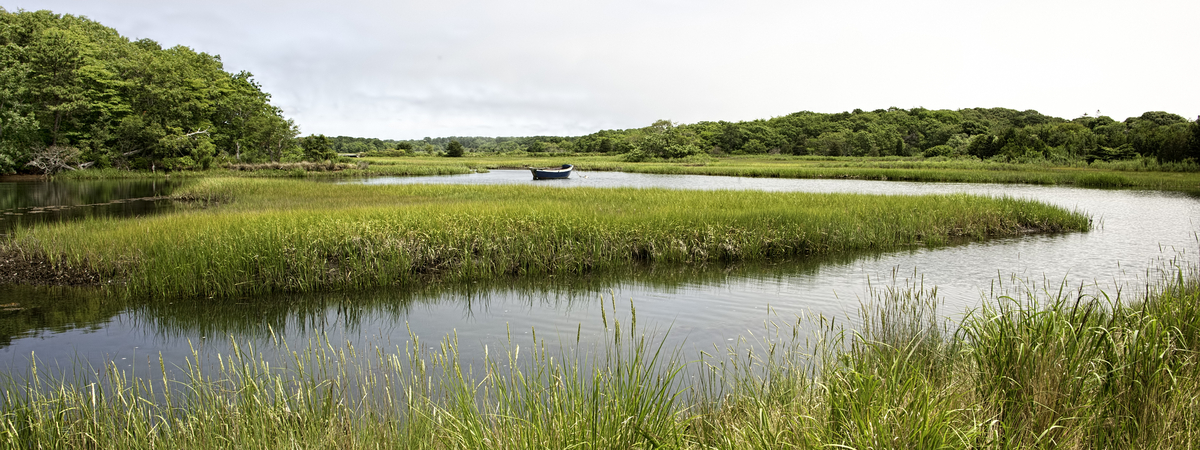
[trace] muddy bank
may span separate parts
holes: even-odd
[[[9,248],[0,248],[0,284],[50,285],[55,286],[100,286],[114,284],[120,282],[117,273],[102,273],[91,268],[86,264],[81,264],[77,266],[51,262],[44,254],[30,254],[13,250]]]

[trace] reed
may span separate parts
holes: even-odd
[[[1084,214],[1025,200],[957,195],[931,196],[896,196],[647,189],[557,189],[534,186],[386,186],[334,185],[290,180],[202,179],[181,190],[176,197],[202,205],[179,213],[132,219],[98,219],[28,228],[14,232],[5,244],[11,254],[50,259],[58,267],[75,267],[118,277],[132,294],[145,297],[220,296],[415,285],[430,282],[590,273],[640,262],[679,264],[780,260],[850,251],[879,251],[1025,233],[1088,230],[1091,222]]]
[[[183,364],[183,375],[170,377],[164,361],[142,376],[106,367],[96,373],[78,367],[68,375],[48,373],[35,364],[26,375],[3,379],[0,444],[10,448],[489,448],[1067,448],[1194,448],[1200,441],[1200,370],[1195,337],[1200,325],[1200,286],[1191,267],[1163,280],[1147,297],[1133,303],[1061,289],[1057,293],[1019,288],[987,298],[983,306],[954,323],[939,314],[937,291],[910,280],[877,290],[854,323],[821,316],[776,321],[727,348],[684,360],[679,349],[662,348],[663,334],[638,327],[633,305],[623,313],[614,298],[602,298],[605,340],[597,346],[532,338],[532,342],[513,342],[475,362],[463,361],[453,334],[430,346],[415,335],[402,348],[361,350],[317,337],[302,349],[282,348],[275,358],[249,344],[235,342],[231,353],[206,362],[198,353]]]
[[[975,370],[975,397],[981,401],[981,412],[997,421],[986,438],[1005,447],[1106,448],[1190,448],[1200,441],[1197,408],[1200,391],[1196,343],[1187,336],[1200,320],[1193,312],[1200,295],[1194,281],[1184,281],[1181,276],[1166,292],[1155,295],[1140,305],[1126,306],[1111,299],[1061,293],[1037,299],[1001,298],[968,319],[963,331],[972,351],[967,355]]]

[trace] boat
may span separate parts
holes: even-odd
[[[530,168],[530,169],[535,180],[544,179],[565,179],[569,177],[574,166],[570,164],[564,164],[559,168]]]

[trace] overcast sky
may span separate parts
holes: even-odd
[[[435,0],[413,1],[353,0],[328,1],[0,0],[8,11],[41,9],[89,17],[133,39],[150,38],[166,46],[182,45],[221,56],[228,72],[250,71],[303,133],[405,139],[445,136],[583,135],[603,129],[643,127],[660,118],[684,123],[767,118],[804,110],[831,113],[856,109],[1006,107],[1068,118],[1099,112],[1119,120],[1148,111],[1169,111],[1194,120],[1200,111],[1200,0],[1103,1],[924,1],[719,1]]]

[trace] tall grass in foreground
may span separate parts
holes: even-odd
[[[1200,443],[1200,287],[1191,268],[1164,281],[1147,299],[1133,304],[1066,291],[992,297],[956,325],[939,317],[936,290],[909,284],[882,289],[865,306],[855,329],[818,317],[812,341],[799,332],[805,321],[777,325],[765,334],[688,361],[636,326],[636,314],[619,314],[610,299],[603,318],[610,339],[599,348],[534,340],[530,346],[514,342],[474,364],[459,359],[459,344],[451,335],[432,348],[415,337],[405,350],[364,352],[320,339],[276,362],[243,345],[205,372],[194,357],[183,380],[152,375],[137,379],[110,367],[94,377],[63,377],[37,373],[4,381],[4,407],[0,419],[0,441],[12,448],[607,448],[1042,448],[1093,449],[1126,448],[1196,448]]]
[[[703,264],[711,262],[766,261],[850,251],[883,251],[918,245],[941,245],[956,239],[980,239],[1026,233],[1088,230],[1091,222],[1086,215],[1028,200],[961,195],[899,196],[646,189],[551,189],[535,186],[330,185],[293,180],[204,179],[182,189],[178,197],[221,206],[142,218],[89,220],[17,230],[5,244],[6,251],[28,257],[44,257],[63,267],[80,267],[126,280],[132,293],[151,297],[217,296],[397,286],[428,282],[588,273],[640,262]]]

